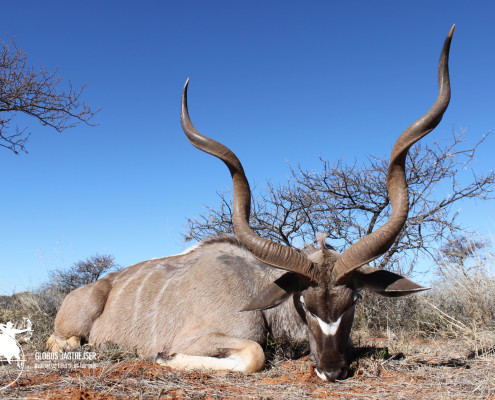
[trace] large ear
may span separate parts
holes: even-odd
[[[429,289],[419,285],[402,276],[386,270],[374,268],[368,265],[364,265],[353,273],[353,277],[352,277],[355,287],[368,289],[388,297],[397,297],[415,293]]]
[[[289,298],[294,293],[302,290],[304,287],[307,280],[303,277],[293,272],[288,272],[283,275],[272,283],[260,293],[252,299],[250,303],[240,311],[245,311],[266,310],[277,306]]]

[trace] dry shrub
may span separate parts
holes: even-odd
[[[54,283],[44,283],[36,290],[36,294],[39,308],[45,313],[53,317],[54,318],[63,300],[67,294],[61,287]]]
[[[469,325],[475,324],[479,326],[492,324],[495,320],[495,255],[485,241],[479,248],[480,240],[467,242],[463,247],[473,252],[463,257],[458,257],[457,262],[450,257],[443,257],[438,264],[438,278],[437,282],[438,290],[435,291],[432,299],[440,310],[464,324]]]
[[[99,361],[119,362],[128,361],[136,361],[140,359],[138,355],[136,350],[130,350],[118,345],[113,344],[108,342],[103,345],[99,346],[95,346],[87,345],[83,346],[86,351],[94,351],[98,353],[98,357]]]
[[[354,325],[355,329],[360,330],[388,332],[392,332],[407,331],[416,332],[421,329],[421,318],[420,314],[422,309],[420,294],[416,295],[397,298],[387,298],[372,292],[362,292],[362,298],[356,308]]]
[[[463,246],[471,249],[471,253],[466,254],[462,257],[445,257],[438,260],[438,268],[435,279],[432,284],[432,289],[426,292],[400,298],[385,298],[376,294],[367,292],[363,293],[363,300],[358,306],[356,311],[355,328],[374,331],[407,332],[414,334],[446,334],[450,335],[469,334],[475,334],[481,331],[495,331],[495,256],[488,245],[479,246],[479,240],[476,246]]]
[[[23,350],[44,351],[46,341],[53,331],[53,327],[54,317],[48,314],[41,309],[38,302],[38,295],[32,292],[23,292],[8,296],[3,296],[2,301],[2,305],[0,309],[0,323],[12,322],[16,328],[21,329],[26,328],[27,319],[32,322],[32,335],[26,334],[19,335],[15,338],[23,345]]]
[[[268,369],[279,363],[284,361],[298,358],[309,353],[309,343],[299,343],[294,341],[289,338],[275,339],[271,335],[267,338],[267,342],[264,351]]]

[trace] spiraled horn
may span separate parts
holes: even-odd
[[[182,96],[181,117],[182,127],[188,139],[195,147],[220,159],[227,165],[232,176],[234,192],[233,221],[236,235],[257,259],[274,267],[303,275],[317,281],[319,270],[307,257],[291,248],[263,238],[255,234],[249,226],[250,206],[251,199],[250,188],[241,163],[233,152],[222,144],[199,133],[194,127],[189,116],[187,104],[187,97],[188,79],[185,84]]]
[[[437,99],[429,111],[406,129],[397,140],[393,148],[387,178],[387,185],[392,211],[391,217],[383,226],[360,240],[347,249],[336,262],[334,269],[337,283],[342,283],[349,279],[352,272],[383,254],[390,248],[403,227],[407,219],[409,206],[409,201],[405,170],[406,157],[409,149],[412,145],[433,130],[440,122],[450,100],[450,85],[448,63],[450,46],[455,24],[451,29],[444,43],[439,62],[438,76],[439,92]]]

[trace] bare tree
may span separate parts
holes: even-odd
[[[386,183],[388,157],[369,157],[364,167],[357,164],[347,165],[341,161],[333,163],[322,159],[322,171],[309,171],[302,168],[292,169],[292,175],[286,184],[274,185],[269,183],[265,192],[257,199],[253,200],[250,223],[256,233],[269,239],[291,246],[299,246],[304,243],[311,243],[319,233],[324,233],[338,251],[342,251],[383,224],[389,217],[391,212]],[[440,239],[452,237],[461,232],[468,235],[468,229],[457,222],[458,213],[454,206],[467,199],[491,199],[495,188],[495,176],[493,172],[483,176],[472,173],[468,181],[458,179],[460,170],[469,170],[477,149],[485,141],[486,135],[472,148],[463,148],[464,132],[454,132],[447,142],[436,142],[431,145],[419,143],[410,151],[406,167],[410,198],[409,219],[392,246],[383,256],[375,261],[375,266],[392,268],[406,274],[420,253],[426,253],[433,257]],[[220,204],[218,208],[206,207],[206,211],[197,218],[188,219],[184,240],[201,240],[207,237],[224,233],[233,234],[231,200],[230,192],[219,192]]]
[[[85,85],[78,90],[73,88],[70,81],[64,88],[62,84],[62,78],[57,77],[58,69],[50,73],[44,66],[40,66],[36,69],[27,65],[25,52],[16,46],[12,38],[9,42],[1,41],[2,48],[0,55],[0,146],[11,150],[17,154],[20,150],[26,152],[25,145],[30,135],[27,127],[20,128],[11,126],[16,114],[21,113],[34,117],[43,125],[49,126],[61,132],[82,122],[92,125],[89,121],[99,110],[93,112],[87,105],[80,101],[80,97]]]
[[[438,251],[437,260],[437,264],[441,270],[442,269],[451,265],[454,264],[460,267],[466,267],[466,262],[473,258],[486,258],[482,251],[488,249],[489,241],[482,237],[472,236],[468,237],[465,235],[458,235],[447,241]]]
[[[54,285],[66,295],[71,291],[77,288],[96,281],[105,274],[118,269],[118,267],[113,256],[109,255],[98,255],[98,254],[74,263],[71,267],[66,270],[55,270],[50,273],[50,285]]]
[[[107,273],[121,269],[115,262],[114,256],[108,255],[99,255],[97,254],[93,256],[75,263],[67,269],[57,269],[49,273],[50,278],[48,282],[44,283],[35,291],[37,298],[37,303],[42,311],[54,317],[66,295],[73,290],[81,286],[94,282]]]

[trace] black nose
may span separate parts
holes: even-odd
[[[333,369],[321,370],[317,367],[315,370],[318,376],[323,380],[332,382],[338,379],[343,379],[347,376],[347,372],[346,368],[337,368]]]

